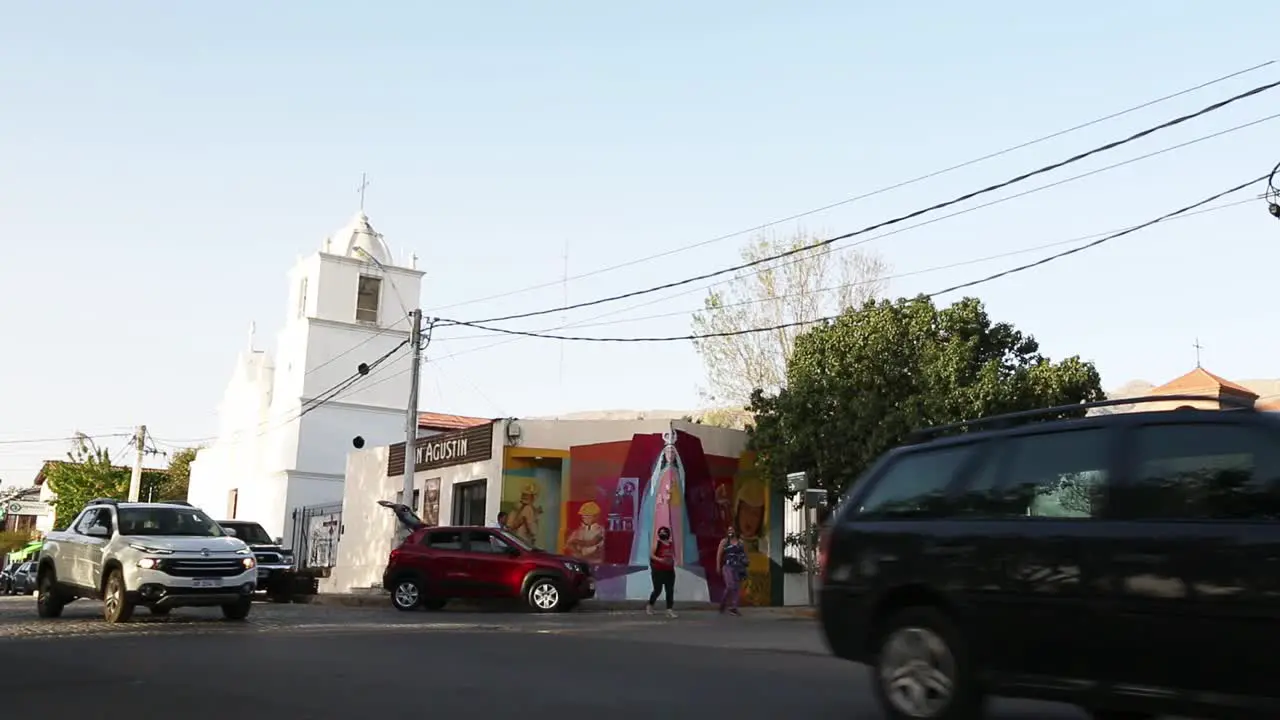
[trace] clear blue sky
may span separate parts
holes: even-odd
[[[309,254],[356,209],[359,174],[370,173],[368,211],[396,254],[417,253],[428,272],[422,302],[426,309],[560,279],[566,244],[571,275],[704,240],[945,167],[1273,58],[1280,6],[1264,3],[1137,2],[906,4],[835,2],[473,2],[0,2],[0,225],[7,240],[0,268],[0,440],[111,432],[145,422],[160,439],[212,435],[217,403],[252,319],[269,345],[287,310],[284,275],[299,254]],[[1035,334],[1053,357],[1078,353],[1097,362],[1109,387],[1138,377],[1160,383],[1192,368],[1197,335],[1209,369],[1231,378],[1280,377],[1272,287],[1280,254],[1280,228],[1259,203],[1175,223],[976,289],[994,316]],[[1271,168],[1280,158],[1276,121],[1027,197],[871,243],[899,273],[1033,246],[1137,223]],[[703,370],[690,344],[563,347],[552,341],[526,340],[446,358],[493,341],[448,340],[441,332],[424,379],[424,408],[487,416],[525,416],[586,409],[695,407]],[[1277,67],[977,166],[804,220],[814,232],[851,230],[1072,154],[1280,76]],[[676,279],[733,262],[742,238],[567,284],[571,302]],[[1029,185],[1037,185],[1279,112],[1278,90]],[[41,459],[61,457],[66,443],[0,445],[0,478],[28,483]],[[1032,254],[893,281],[895,296],[932,290],[1041,255]],[[449,310],[471,318],[561,304],[558,287]],[[592,329],[594,334],[677,334],[690,331],[687,316]],[[699,295],[678,294],[630,313],[631,317],[696,309]],[[554,316],[518,325],[535,330],[560,323]],[[609,305],[569,316],[573,321],[616,308]]]

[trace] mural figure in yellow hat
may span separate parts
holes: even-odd
[[[599,521],[601,513],[601,509],[595,501],[588,501],[579,508],[580,525],[571,532],[566,540],[564,553],[582,559],[590,563],[598,564],[604,561],[605,528]]]
[[[734,505],[733,526],[737,531],[739,537],[749,553],[768,555],[768,540],[765,527],[766,509],[766,488],[763,482],[756,478],[745,480],[737,492]]]
[[[540,516],[544,513],[542,507],[536,504],[539,493],[539,489],[535,483],[529,482],[522,488],[519,507],[508,515],[508,529],[531,545],[536,546],[538,541]]]

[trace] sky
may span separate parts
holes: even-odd
[[[43,459],[63,458],[71,433],[112,434],[143,424],[168,447],[215,434],[217,404],[253,321],[267,349],[288,313],[286,272],[356,212],[361,173],[369,174],[366,210],[397,258],[418,255],[425,313],[466,320],[564,305],[706,273],[735,263],[746,234],[564,283],[570,276],[690,246],[927,174],[1274,59],[1280,6],[1266,3],[1132,2],[911,4],[755,0],[625,3],[572,1],[183,3],[131,0],[0,4],[0,229],[6,236],[0,274],[0,480],[28,485]],[[1260,201],[1165,224],[965,292],[982,298],[992,316],[1035,335],[1051,358],[1079,355],[1096,363],[1108,388],[1139,378],[1161,383],[1194,368],[1197,338],[1206,368],[1232,379],[1280,377],[1272,285],[1280,255],[1280,227]],[[1278,121],[1267,122],[861,245],[889,263],[893,297],[935,291],[1061,250],[1031,248],[1137,224],[1265,173],[1279,161]],[[491,417],[627,408],[697,408],[706,374],[692,344],[586,344],[530,339],[508,342],[456,327],[438,332],[427,352],[421,409]],[[849,232],[1020,174],[1280,78],[1279,63],[1185,96],[966,168],[773,227],[779,234]],[[608,320],[667,315],[577,331],[608,336],[686,334],[707,282],[653,296],[508,324],[536,331],[613,312]],[[988,197],[1001,198],[1280,113],[1279,89]],[[929,273],[919,270],[1016,251],[1022,254]],[[103,439],[116,452],[128,438]]]

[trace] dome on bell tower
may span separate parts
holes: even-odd
[[[332,238],[332,249],[335,253],[363,261],[373,260],[380,264],[387,265],[392,264],[391,254],[381,234],[373,228],[367,215],[361,210],[340,230],[336,232]]]

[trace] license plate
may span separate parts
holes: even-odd
[[[192,587],[197,588],[207,588],[220,587],[222,583],[220,578],[195,578],[192,582]]]

